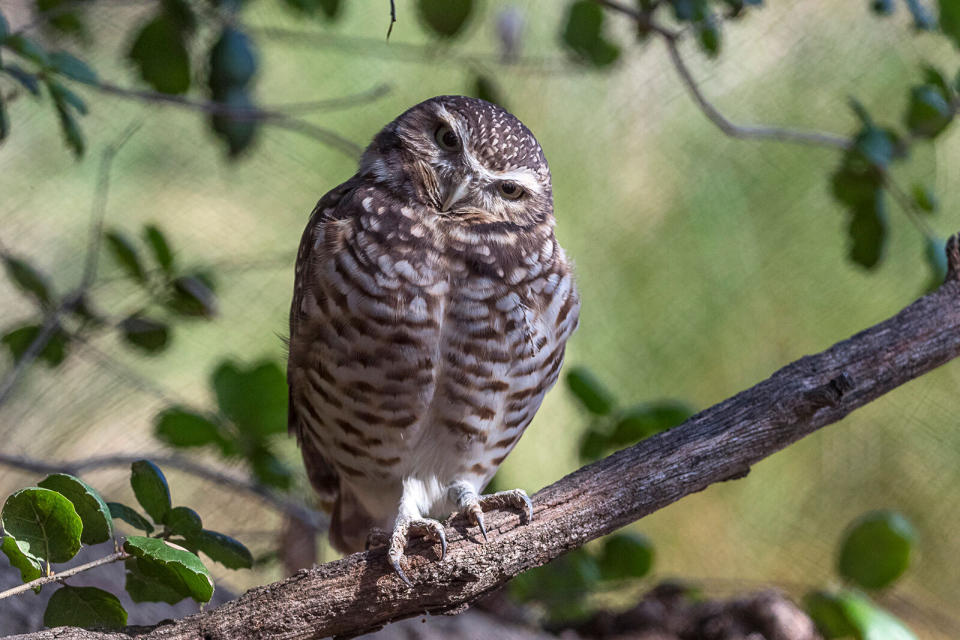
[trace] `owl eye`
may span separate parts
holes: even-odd
[[[441,125],[436,129],[434,136],[437,143],[442,149],[450,151],[457,150],[460,145],[459,139],[449,125]]]
[[[515,200],[521,197],[524,192],[523,188],[514,182],[508,181],[504,181],[498,184],[499,193],[504,197],[511,200]]]

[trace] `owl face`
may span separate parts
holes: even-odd
[[[497,106],[482,100],[460,96],[439,96],[414,106],[383,129],[367,149],[361,162],[361,172],[395,192],[401,199],[417,201],[432,215],[468,224],[507,223],[523,226],[537,224],[552,217],[552,193],[549,169],[541,148],[531,132],[514,116]]]

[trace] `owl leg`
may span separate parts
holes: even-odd
[[[451,500],[457,504],[460,511],[465,514],[472,523],[478,526],[486,542],[487,536],[483,514],[484,510],[496,508],[513,508],[523,511],[528,521],[532,520],[533,512],[533,504],[525,491],[518,489],[503,491],[480,496],[468,481],[457,481],[451,485],[449,491]]]
[[[400,504],[400,510],[387,544],[387,554],[389,562],[400,579],[409,586],[413,586],[403,571],[400,564],[408,539],[412,536],[424,537],[440,543],[441,547],[440,560],[444,559],[447,548],[447,542],[443,526],[439,521],[422,517],[418,509],[413,502],[405,495]]]

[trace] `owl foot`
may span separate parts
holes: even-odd
[[[461,483],[454,486],[451,490],[456,497],[456,501],[461,512],[465,513],[471,523],[478,526],[485,541],[488,539],[483,515],[484,510],[510,508],[522,510],[526,516],[527,523],[532,520],[533,512],[533,504],[526,492],[520,489],[508,490],[486,495],[479,495],[465,483]]]
[[[407,541],[410,536],[420,536],[440,543],[441,547],[440,560],[444,559],[447,548],[447,543],[443,525],[436,520],[400,515],[397,519],[392,533],[389,538],[387,555],[390,563],[397,575],[408,586],[413,586],[401,568],[400,561],[403,556]]]

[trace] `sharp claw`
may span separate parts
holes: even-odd
[[[527,518],[528,522],[532,521],[533,515],[533,504],[531,499],[524,493],[522,496],[525,502],[526,507],[527,511]]]
[[[390,557],[390,562],[394,570],[397,575],[408,587],[413,587],[412,583],[405,574],[401,568],[398,561]]]
[[[476,514],[475,520],[483,536],[484,542],[488,541],[487,533],[485,527],[482,511]]]

